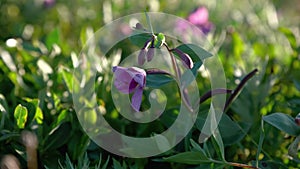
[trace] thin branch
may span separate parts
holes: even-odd
[[[229,165],[237,167],[246,168],[259,169],[259,168],[252,166],[244,164],[238,163],[229,162],[228,165]]]
[[[219,94],[232,94],[233,91],[229,89],[225,89],[219,88],[221,89],[216,89],[209,91],[203,95],[200,99],[199,103],[201,104],[202,103],[213,96]]]
[[[227,100],[225,105],[224,108],[224,112],[226,111],[229,106],[239,93],[246,83],[246,82],[252,78],[256,73],[257,71],[258,73],[258,69],[255,69],[252,71],[244,77],[240,83],[233,92],[230,96],[228,100]]]

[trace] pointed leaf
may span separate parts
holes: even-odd
[[[296,124],[293,118],[290,116],[286,114],[280,113],[274,113],[263,117],[263,120],[267,122],[278,129],[282,131],[291,135],[296,136],[300,134],[300,127],[296,125]]]
[[[178,49],[185,53],[189,55],[194,62],[197,62],[202,61],[209,57],[213,56],[212,54],[208,52],[204,49],[199,46],[192,44],[183,44],[177,47],[177,49]]]
[[[25,126],[25,124],[27,120],[28,112],[27,108],[23,106],[20,104],[15,108],[14,115],[15,119],[17,123],[17,126],[21,129],[23,129]]]
[[[186,152],[174,155],[175,156],[169,156],[171,157],[164,158],[164,160],[170,162],[174,162],[188,164],[199,164],[213,162],[202,152],[199,151],[195,152]]]
[[[157,88],[173,81],[174,79],[169,76],[160,74],[148,74],[146,80],[146,86],[149,87]]]

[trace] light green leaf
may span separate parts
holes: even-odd
[[[52,45],[55,44],[59,44],[60,42],[60,36],[59,29],[58,28],[54,29],[51,33],[50,31],[50,35],[49,33],[46,39],[46,42],[45,43],[48,50],[51,50],[52,49]]]
[[[278,30],[285,35],[289,42],[292,48],[295,50],[297,49],[297,41],[295,36],[293,32],[289,29],[284,27],[280,27]]]
[[[25,126],[25,124],[27,120],[28,112],[27,108],[23,106],[20,104],[15,108],[14,115],[15,119],[17,123],[17,126],[21,129],[23,129]]]
[[[72,70],[67,69],[69,68],[62,67],[59,69],[61,74],[62,74],[63,78],[64,81],[70,93],[71,91],[72,93],[73,85],[73,75],[71,71]]]

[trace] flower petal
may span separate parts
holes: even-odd
[[[205,24],[208,20],[209,14],[207,8],[203,7],[199,7],[196,11],[191,14],[190,15],[188,18],[188,19],[192,24],[199,25]]]
[[[115,79],[114,84],[117,89],[121,92],[125,94],[128,94],[134,91],[134,90],[138,84],[134,79],[130,72],[127,68],[124,68],[119,66],[115,66],[114,68],[113,66],[113,71],[115,75]]]
[[[143,87],[139,86],[138,89],[137,87],[132,97],[131,102],[132,107],[135,111],[139,112],[139,110],[141,105],[143,92]]]

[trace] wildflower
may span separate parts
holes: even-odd
[[[131,104],[132,108],[136,111],[139,111],[141,105],[142,99],[143,90],[146,85],[146,72],[142,69],[135,67],[126,68],[118,66],[114,66],[112,70],[114,72],[116,79],[115,77],[114,85],[119,91],[125,94],[128,94],[133,93],[131,100]]]
[[[44,0],[44,6],[49,8],[50,7],[54,6],[54,5],[56,2],[56,0]]]
[[[213,24],[209,21],[209,13],[207,9],[208,8],[203,7],[199,7],[187,17],[187,20],[194,25],[200,29],[204,34],[208,34],[211,30],[213,28]],[[182,20],[178,20],[178,21],[176,24],[176,30],[179,32],[183,33],[189,28],[189,24],[186,22]]]
[[[209,14],[207,8],[203,7],[200,7],[196,9],[195,12],[191,13],[188,17],[188,21],[195,25],[202,30],[203,33],[205,34],[209,33],[213,26],[213,25],[209,20]]]

